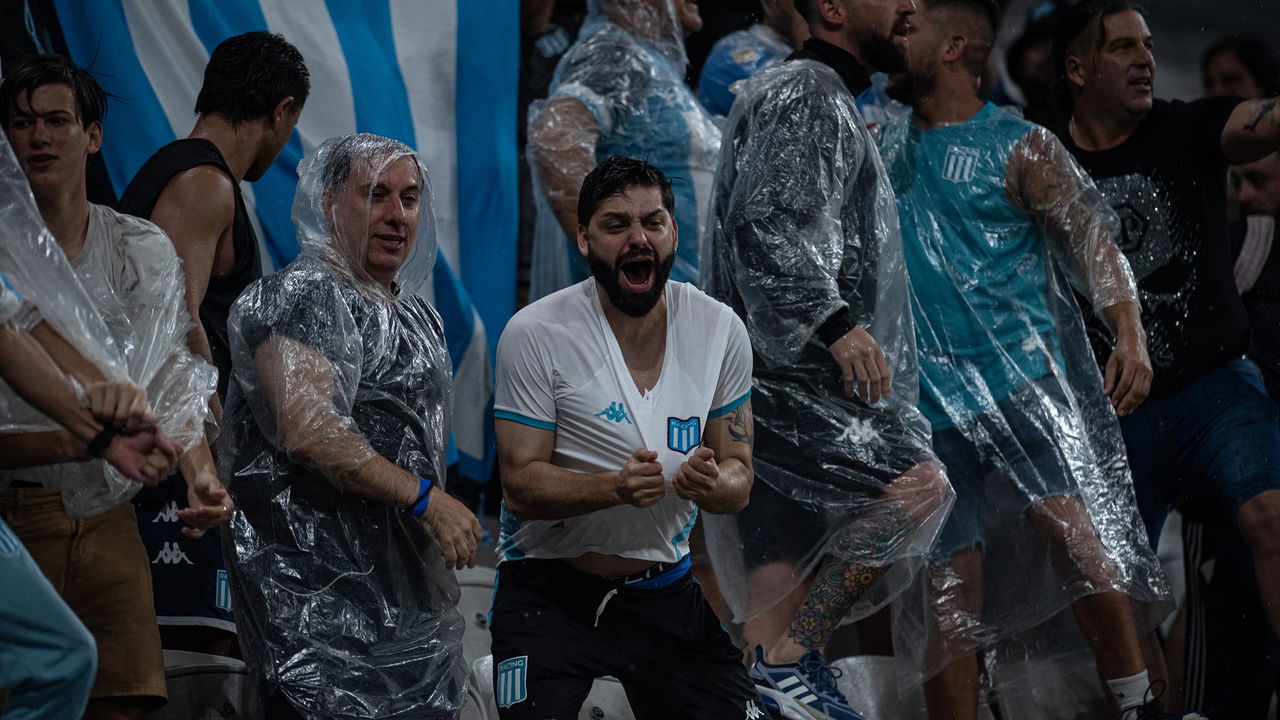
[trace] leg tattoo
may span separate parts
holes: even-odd
[[[828,556],[819,568],[811,590],[796,615],[787,635],[802,647],[824,649],[841,620],[859,598],[887,572],[888,567],[853,564],[834,556]]]

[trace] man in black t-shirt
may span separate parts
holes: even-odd
[[[218,368],[218,395],[212,405],[219,422],[231,372],[227,325],[231,305],[248,285],[262,276],[258,241],[240,189],[241,181],[258,181],[275,160],[291,136],[309,92],[309,73],[298,50],[281,36],[257,30],[225,39],[212,52],[195,105],[198,116],[190,135],[160,148],[139,170],[121,197],[120,211],[151,220],[168,234],[182,263],[187,306],[196,323],[186,337],[189,347]],[[165,648],[226,654],[230,652],[229,632],[234,632],[230,610],[230,588],[216,531],[197,541],[178,535],[177,511],[187,505],[188,489],[182,477],[136,495],[134,502],[152,570],[153,588]]]
[[[1280,433],[1275,406],[1266,395],[1257,366],[1244,357],[1250,346],[1249,320],[1234,284],[1226,220],[1225,183],[1229,163],[1248,163],[1280,148],[1280,110],[1275,99],[1249,101],[1215,98],[1188,103],[1153,99],[1152,39],[1144,18],[1130,0],[1087,0],[1069,11],[1055,34],[1054,59],[1069,96],[1071,115],[1056,131],[1123,219],[1122,245],[1138,283],[1154,376],[1148,403],[1121,420],[1140,509],[1152,539],[1157,538],[1172,501],[1195,493],[1232,514],[1253,555],[1263,601],[1273,629],[1280,629]],[[1113,337],[1087,312],[1095,348],[1103,359]]]

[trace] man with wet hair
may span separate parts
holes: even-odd
[[[187,335],[190,348],[218,368],[218,394],[213,408],[220,419],[231,370],[226,321],[233,302],[262,272],[259,244],[239,183],[259,181],[289,140],[309,93],[309,72],[299,51],[280,35],[256,31],[224,39],[211,54],[195,106],[197,122],[189,135],[158,150],[139,170],[121,197],[120,211],[153,221],[168,234],[182,262],[188,309],[197,322]],[[233,624],[229,606],[223,560],[217,531],[197,541],[182,538],[172,512],[185,506],[186,485],[180,476],[140,495],[134,499],[141,532],[151,558],[175,542],[189,562],[152,564],[154,596],[166,647],[231,655]]]
[[[499,568],[492,615],[495,696],[501,718],[575,719],[595,677],[609,674],[619,679],[638,718],[763,718],[737,651],[690,573],[689,535],[700,512],[731,515],[746,505],[751,482],[750,350],[744,327],[729,309],[686,283],[667,280],[680,241],[671,180],[645,161],[614,156],[588,174],[579,193],[577,243],[594,276],[525,307],[509,322],[498,347],[495,411],[503,500]]]
[[[1233,279],[1225,209],[1227,166],[1252,162],[1280,148],[1280,102],[1275,98],[1245,101],[1216,97],[1189,102],[1159,100],[1153,95],[1156,70],[1152,36],[1139,6],[1130,0],[1088,0],[1068,11],[1055,34],[1054,59],[1071,115],[1054,129],[1120,216],[1124,227],[1120,242],[1137,279],[1153,372],[1151,395],[1143,406],[1120,420],[1141,512],[1152,542],[1158,538],[1171,503],[1192,498],[1232,518],[1252,553],[1262,600],[1273,631],[1280,630],[1280,425],[1256,364],[1243,356],[1250,348],[1249,320]],[[1090,313],[1085,317],[1099,362],[1105,362],[1115,336]]]
[[[90,74],[59,55],[36,55],[9,70],[0,86],[0,118],[46,226],[95,304],[133,376],[162,407],[156,408],[162,424],[182,430],[189,444],[178,465],[189,481],[189,506],[178,514],[189,526],[182,531],[195,537],[226,520],[232,506],[217,478],[202,425],[215,379],[211,368],[188,350],[182,338],[190,319],[184,304],[179,262],[163,232],[150,223],[87,202],[85,172],[87,158],[101,147],[106,96]],[[163,703],[166,695],[162,657],[151,597],[147,559],[131,506],[112,493],[77,518],[68,514],[74,497],[60,488],[105,486],[104,467],[92,461],[91,447],[61,441],[57,433],[26,433],[6,455],[26,469],[5,473],[12,482],[0,495],[0,512],[96,639],[99,653],[98,671],[86,718],[136,718]]]
[[[924,0],[912,32],[906,73],[892,77],[889,93],[912,107],[911,116],[885,126],[879,142],[899,203],[921,364],[921,407],[933,429],[933,445],[958,494],[930,567],[923,622],[929,629],[924,650],[925,695],[931,718],[977,720],[979,700],[978,652],[1063,658],[1077,649],[1043,641],[1032,651],[1010,651],[1069,606],[1124,719],[1159,717],[1147,684],[1129,682],[1145,668],[1131,604],[1156,611],[1141,613],[1151,624],[1163,619],[1170,606],[1168,591],[1137,511],[1116,415],[1126,416],[1143,403],[1152,377],[1135,282],[1117,243],[1121,223],[1089,178],[1051,132],[980,99],[977,86],[997,36],[998,8],[994,0]],[[1090,354],[1079,310],[1061,275],[1086,296],[1118,338],[1101,376]]]
[[[423,296],[437,252],[428,176],[416,153],[401,142],[360,133],[328,140],[303,161],[292,213],[302,254],[285,268],[252,284],[234,305],[228,327],[234,365],[219,460],[239,508],[228,531],[239,637],[253,671],[263,682],[265,708],[256,716],[274,718],[456,718],[466,698],[459,592],[453,570],[473,565],[481,530],[476,516],[446,492],[445,456],[450,429],[451,371],[440,317]]]

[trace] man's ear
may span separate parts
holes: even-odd
[[[1079,58],[1071,54],[1067,54],[1065,58],[1065,70],[1068,83],[1074,86],[1078,89],[1082,89],[1086,83],[1086,71],[1083,61]]]
[[[818,0],[819,18],[822,24],[842,27],[848,22],[848,11],[844,3],[839,0]]]
[[[86,133],[88,136],[88,145],[87,149],[89,154],[93,154],[99,152],[102,143],[103,131],[101,123],[96,120],[87,128]]]
[[[292,96],[285,96],[278,101],[270,116],[273,126],[277,125],[282,122],[287,115],[293,112],[295,105],[295,98]]]
[[[579,223],[578,228],[576,241],[580,254],[584,257],[588,256],[587,226],[580,224]]]
[[[959,34],[952,34],[949,38],[943,50],[943,59],[946,64],[963,61],[967,50],[968,41],[966,36]]]

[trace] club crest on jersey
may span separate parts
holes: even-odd
[[[673,417],[668,417],[668,446],[671,450],[683,454],[687,453],[700,444],[701,435],[700,418],[696,416],[688,419],[681,419]]]
[[[509,707],[522,701],[527,698],[527,686],[528,656],[519,656],[500,662],[495,669],[495,701],[499,707]]]
[[[981,155],[981,151],[977,149],[952,145],[948,147],[943,169],[943,178],[954,183],[966,183],[972,180],[976,166]]]
[[[628,424],[632,424],[624,404],[620,402],[613,402],[601,412],[595,414],[595,417],[600,417],[608,421],[619,423],[625,422]]]

